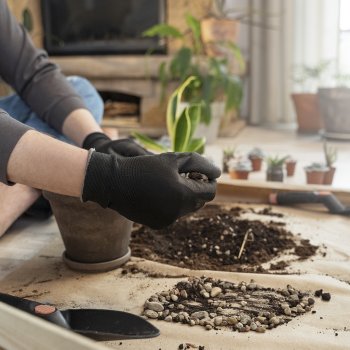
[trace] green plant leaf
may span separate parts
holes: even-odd
[[[226,96],[226,100],[225,107],[226,112],[234,109],[238,109],[241,103],[243,95],[243,91],[241,81],[236,77],[228,77],[226,83],[225,92]]]
[[[233,42],[227,42],[227,45],[230,50],[234,56],[238,63],[241,72],[244,72],[246,68],[245,60],[239,47]]]
[[[193,104],[186,108],[186,113],[187,113],[190,120],[191,127],[190,138],[191,139],[199,123],[201,118],[202,108],[201,104]]]
[[[190,69],[192,57],[192,50],[186,47],[182,47],[174,57],[170,64],[170,71],[173,78],[181,79],[180,80],[180,81],[184,81],[187,77]]]
[[[194,41],[195,51],[198,55],[201,51],[202,53],[201,33],[201,26],[200,21],[191,15],[187,13],[186,16],[186,22],[187,24],[190,28],[192,32]]]
[[[29,33],[33,31],[34,24],[33,23],[33,18],[31,10],[29,8],[25,8],[22,13],[22,21],[23,25]]]
[[[173,151],[176,152],[183,152],[187,150],[187,147],[190,139],[191,131],[191,121],[188,112],[188,107],[186,107],[181,114],[179,118],[178,117],[175,124],[174,133],[174,144]]]
[[[159,144],[155,141],[147,136],[143,134],[141,134],[137,132],[133,132],[132,135],[134,137],[143,145],[148,149],[153,150],[159,152],[166,152],[169,150],[163,146]]]
[[[161,23],[153,26],[142,33],[142,36],[147,37],[152,37],[157,36],[162,37],[175,38],[182,39],[183,35],[178,29],[173,26],[163,23]]]
[[[191,140],[191,141],[188,146],[186,151],[189,152],[196,152],[203,155],[205,147],[205,142],[206,142],[205,138],[198,138],[200,139],[195,139]]]

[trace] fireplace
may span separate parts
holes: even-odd
[[[165,0],[41,0],[44,34],[44,46],[50,55],[82,55],[127,54],[141,55],[149,51],[162,54],[166,52],[165,44],[160,38],[142,38],[142,32],[152,26],[165,21]]]

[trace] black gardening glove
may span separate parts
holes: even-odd
[[[102,153],[111,154],[115,154],[120,157],[131,157],[144,155],[148,155],[153,154],[143,148],[135,142],[130,138],[123,139],[117,140],[111,140],[108,136],[100,132],[96,132],[88,135],[85,139],[83,143],[83,148],[89,150],[87,149],[93,148],[97,151]]]
[[[207,202],[213,200],[216,190],[216,178],[220,176],[220,170],[204,158],[196,153],[165,153],[158,155],[153,155],[125,158],[119,158],[114,155],[109,155],[92,151],[85,175],[82,197],[83,201],[93,201],[98,203],[104,208],[108,207],[115,210],[132,221],[146,225],[152,228],[161,228],[170,224],[180,217],[201,208]],[[196,180],[181,176],[192,172],[200,173],[206,175],[208,181]]]

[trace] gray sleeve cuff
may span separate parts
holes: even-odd
[[[4,111],[0,109],[0,182],[1,182],[7,185],[10,185],[7,178],[7,169],[8,161],[12,152],[20,138],[29,130],[31,130],[31,128],[19,122],[12,118]]]

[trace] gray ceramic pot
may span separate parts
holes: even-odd
[[[59,228],[66,250],[63,255],[64,259],[68,266],[74,269],[88,271],[105,271],[118,267],[127,261],[130,257],[130,252],[129,245],[132,227],[133,223],[113,210],[109,209],[104,209],[100,206],[92,202],[82,203],[78,198],[56,194],[49,192],[44,192],[44,197],[49,200]]]

